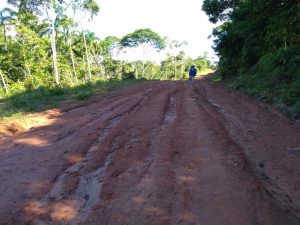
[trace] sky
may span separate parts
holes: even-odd
[[[176,40],[181,42],[185,41],[189,44],[176,50],[184,50],[188,56],[195,58],[201,55],[206,51],[211,59],[217,60],[212,49],[212,40],[207,38],[212,32],[213,24],[208,21],[208,17],[201,9],[203,0],[116,0],[97,0],[100,6],[100,12],[93,20],[88,23],[84,23],[85,28],[95,33],[101,40],[108,36],[116,36],[120,38],[129,33],[142,28],[149,28],[156,32],[162,37],[166,36],[172,40]],[[175,51],[167,50],[159,54],[155,51],[151,51],[147,58],[158,61],[164,58],[166,53],[171,51],[174,55]],[[126,54],[125,58],[134,59],[140,56],[136,50],[135,55]],[[3,7],[6,1],[0,0],[0,7]]]
[[[96,33],[100,38],[104,38],[108,36],[114,36],[121,37],[138,29],[145,28],[149,28],[156,32],[161,36],[166,36],[173,40],[177,40],[181,42],[187,41],[188,45],[181,48],[189,56],[194,58],[201,55],[206,51],[210,57],[215,57],[211,47],[212,43],[211,38],[209,41],[208,37],[212,32],[213,26],[208,20],[207,16],[201,9],[203,0],[117,0],[98,0],[100,7],[100,12],[98,16],[86,26],[86,27]],[[165,58],[164,54],[157,55],[155,54],[149,54],[156,58]]]

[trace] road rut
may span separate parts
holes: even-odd
[[[154,81],[133,85],[111,93],[95,97],[88,101],[65,108],[57,109],[59,113],[49,116],[49,124],[33,128],[26,132],[17,134],[8,139],[1,140],[0,155],[0,224],[37,225],[51,224],[90,225],[168,225],[221,225],[279,225],[300,224],[300,151],[300,126],[270,106],[257,102],[231,89],[202,80],[196,80],[194,87],[183,81]]]

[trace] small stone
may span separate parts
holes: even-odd
[[[260,168],[264,168],[265,164],[264,166],[264,162],[260,161],[258,165],[259,165]]]
[[[293,148],[288,148],[288,151],[291,152],[298,152],[296,151],[300,152],[300,147],[297,147]]]

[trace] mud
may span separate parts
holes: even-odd
[[[134,225],[180,225],[291,225],[300,224],[300,150],[300,126],[272,107],[255,101],[231,89],[200,79],[192,86],[183,81],[164,81],[146,82],[93,98],[81,103],[32,115],[23,127],[13,128],[14,124],[1,126],[0,151],[0,225],[7,225]]]

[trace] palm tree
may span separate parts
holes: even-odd
[[[2,72],[1,70],[0,73],[1,80],[7,94],[8,94],[8,87],[7,82],[6,82]]]
[[[89,77],[89,79],[90,83],[92,79],[91,68],[91,60],[89,54],[92,51],[94,53],[93,55],[95,58],[95,53],[101,51],[100,40],[98,37],[96,37],[95,33],[85,30],[85,32],[82,28],[82,34],[84,43],[86,58],[88,67]]]
[[[98,57],[99,59],[101,54],[102,56],[102,46],[100,45],[101,41],[95,34],[96,33],[91,32],[87,32],[86,35],[87,47],[88,45],[89,50],[92,54],[93,60],[97,65],[98,63]]]
[[[84,40],[85,52],[88,66],[89,80],[91,83],[92,77],[91,70],[90,61],[89,57],[87,44],[86,37],[86,31],[84,31],[82,25],[81,25],[83,40]]]
[[[76,63],[75,58],[73,53],[72,44],[73,40],[72,36],[74,35],[75,25],[73,20],[69,18],[65,15],[63,15],[61,19],[57,18],[56,23],[57,28],[58,26],[58,31],[62,34],[64,39],[68,46],[70,54],[71,61],[72,63],[73,73],[76,80],[78,83],[78,77],[76,69]]]
[[[6,33],[7,31],[7,27],[11,21],[15,20],[14,16],[16,15],[16,12],[9,8],[6,7],[1,10],[0,11],[0,24],[3,28],[4,39],[5,49],[6,51],[7,49],[7,37]]]

